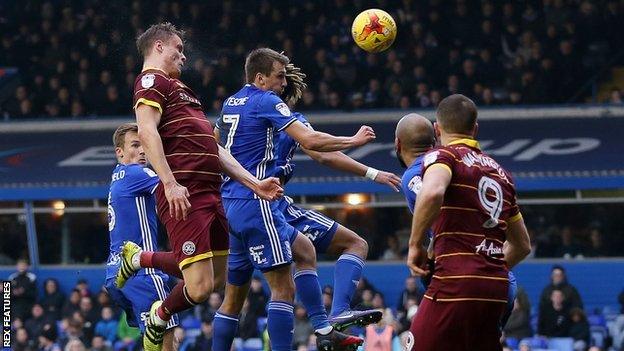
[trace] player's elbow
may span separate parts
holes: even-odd
[[[527,257],[531,252],[531,246],[529,241],[523,241],[523,242],[520,248],[520,254],[521,254],[523,259]]]
[[[321,141],[312,134],[308,136],[307,136],[302,140],[300,142],[301,146],[305,149],[316,151],[322,151],[318,149],[321,149],[323,145]]]

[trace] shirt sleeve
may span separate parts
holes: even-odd
[[[282,131],[297,120],[297,119],[291,112],[288,106],[278,96],[273,93],[267,93],[260,99],[258,117],[267,119],[277,131]]]
[[[141,194],[153,194],[157,187],[159,183],[159,179],[157,175],[154,171],[149,168],[138,165],[136,166],[127,168],[127,173],[126,177],[128,177],[127,184],[127,189],[130,193],[138,195]]]
[[[141,104],[143,104],[157,108],[162,115],[164,108],[169,88],[169,80],[163,76],[157,73],[148,73],[139,77],[135,83],[133,105],[133,109],[135,109]]]
[[[422,173],[423,178],[428,169],[432,167],[440,167],[445,168],[452,176],[455,163],[455,155],[450,151],[444,148],[440,148],[429,151],[423,158]]]

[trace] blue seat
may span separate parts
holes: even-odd
[[[606,326],[606,321],[605,317],[601,314],[592,314],[587,317],[590,326]]]
[[[573,338],[550,338],[548,341],[548,348],[551,349],[559,351],[573,351],[573,348],[574,342]]]
[[[509,348],[514,349],[512,350],[518,349],[519,344],[519,340],[517,338],[509,337],[507,338],[506,339],[506,343]]]
[[[605,341],[608,335],[608,331],[606,327],[605,326],[601,326],[595,325],[597,326],[590,326],[591,341],[590,345],[595,346],[602,348],[605,346]]]

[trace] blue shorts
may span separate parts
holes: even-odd
[[[230,228],[230,253],[228,257],[228,280],[231,284],[240,286],[248,281],[244,281],[248,276],[249,280],[254,268],[263,272],[292,263],[291,243],[297,235],[297,230],[286,221],[283,214],[279,211],[277,202],[270,202],[258,199],[240,199],[224,198],[223,203]],[[235,275],[240,275],[239,279],[229,278]]]
[[[110,274],[111,271],[116,271],[115,267],[109,265],[107,268],[107,277],[105,286],[112,300],[126,312],[127,321],[129,326],[140,328],[141,332],[145,333],[145,321],[149,314],[150,308],[154,301],[163,300],[169,295],[170,290],[167,284],[169,276],[157,270],[151,269],[142,270],[128,280],[122,289],[118,289],[115,285],[115,275]],[[179,324],[178,314],[174,314],[167,325],[167,329],[173,328]]]
[[[316,249],[317,253],[325,253],[327,250],[336,232],[338,225],[335,221],[315,211],[301,208],[295,205],[290,197],[285,196],[277,201],[280,212],[282,212],[287,222],[311,240]]]

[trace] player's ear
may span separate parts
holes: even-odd
[[[436,139],[438,139],[439,140],[441,135],[440,130],[439,124],[436,122],[434,122],[433,125]]]
[[[154,46],[156,50],[158,53],[162,53],[164,50],[164,44],[162,40],[156,40],[154,44]]]
[[[115,150],[115,152],[117,159],[122,159],[123,157],[123,149],[119,147],[116,147]]]

